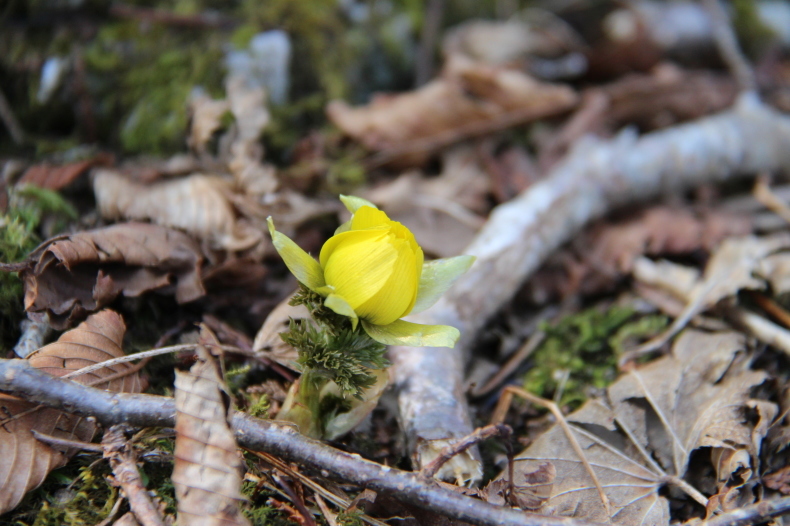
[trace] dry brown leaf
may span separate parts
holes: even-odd
[[[420,164],[436,150],[469,137],[488,133],[563,112],[576,105],[577,95],[567,86],[542,83],[520,72],[473,62],[458,56],[449,61],[442,76],[413,92],[397,95],[376,97],[369,106],[352,108],[342,101],[332,101],[327,108],[328,117],[345,133],[372,150],[385,152],[393,162],[401,166]]]
[[[50,471],[65,464],[76,450],[58,450],[35,439],[30,432],[35,431],[43,434],[71,440],[91,441],[95,430],[95,423],[54,409],[44,408],[36,410],[37,404],[0,394],[0,417],[3,423],[0,427],[0,514],[13,509],[27,492],[41,484]],[[106,310],[91,316],[76,328],[64,333],[57,341],[39,349],[29,357],[30,364],[55,376],[63,376],[80,368],[125,355],[121,348],[125,327],[123,320],[116,312]],[[126,362],[73,378],[79,382],[113,391],[126,392],[141,392],[146,386],[137,373],[123,375],[133,367]]]
[[[644,255],[656,256],[685,255],[700,250],[707,252],[713,249],[724,240],[732,236],[742,236],[751,232],[752,227],[751,220],[746,216],[711,210],[696,212],[689,209],[665,206],[655,206],[617,221],[603,221],[596,224],[574,241],[571,247],[553,256],[540,272],[530,281],[531,296],[541,298],[560,296],[564,298],[577,293],[590,294],[609,289],[622,277],[630,272],[636,259]]]
[[[113,156],[108,154],[101,154],[89,159],[63,165],[54,165],[47,163],[43,163],[35,165],[27,169],[23,176],[17,181],[16,185],[31,184],[43,188],[54,190],[58,190],[65,187],[94,166],[104,166],[112,164],[113,160]]]
[[[93,185],[98,207],[103,217],[112,220],[149,220],[157,224],[181,229],[209,243],[210,247],[221,250],[238,251],[249,249],[263,241],[261,229],[252,226],[240,217],[231,201],[232,185],[222,178],[204,175],[193,175],[185,178],[146,185],[136,183],[111,170],[97,170],[94,175]]]
[[[609,403],[599,400],[592,400],[567,417],[574,435],[592,466],[612,506],[614,524],[666,525],[669,521],[668,502],[657,492],[663,485],[684,476],[692,452],[703,447],[746,452],[752,469],[758,460],[752,456],[768,427],[751,423],[747,413],[755,401],[750,400],[750,389],[766,380],[766,373],[751,370],[744,354],[744,339],[740,334],[729,332],[711,334],[687,330],[675,343],[672,354],[625,374],[607,389]],[[605,522],[608,518],[595,486],[559,425],[555,425],[518,456],[514,468],[517,479],[525,473],[533,472],[544,462],[553,462],[557,473],[550,499],[538,512]],[[706,500],[697,492],[697,499]]]
[[[244,469],[229,422],[230,399],[217,363],[212,357],[206,346],[220,345],[212,333],[203,326],[197,350],[199,360],[188,373],[176,372],[175,386],[176,424],[175,464],[172,478],[178,502],[177,524],[211,526],[250,525],[239,507],[245,499],[241,492],[241,475]]]
[[[28,312],[48,315],[50,324],[57,329],[66,328],[71,320],[99,309],[108,304],[120,294],[133,297],[148,291],[174,286],[176,299],[181,303],[200,298],[204,293],[200,278],[200,266],[202,259],[199,248],[193,240],[181,232],[154,225],[138,223],[127,223],[90,231],[53,238],[31,253],[27,266],[19,273],[25,284],[25,307]]]
[[[273,166],[262,163],[263,149],[259,139],[263,130],[270,120],[269,113],[265,106],[266,94],[262,87],[250,87],[243,79],[233,77],[228,80],[226,87],[230,109],[235,118],[235,129],[236,135],[230,146],[230,157],[228,166],[238,184],[250,195],[262,196],[276,190],[278,183]]]
[[[458,255],[467,246],[484,222],[484,217],[489,209],[490,180],[479,164],[477,152],[469,146],[459,146],[444,152],[442,173],[436,177],[427,178],[416,172],[405,173],[388,184],[380,186],[367,193],[365,197],[380,206],[393,220],[401,222],[413,232],[425,251],[438,257],[448,257]]]
[[[284,366],[297,370],[295,364],[298,357],[298,351],[293,347],[282,340],[280,333],[288,331],[290,319],[306,319],[310,317],[307,309],[303,305],[293,306],[289,304],[293,296],[293,294],[283,300],[269,315],[256,335],[253,344],[253,351],[264,355],[268,358]]]
[[[699,303],[701,309],[709,308],[722,299],[736,294],[741,290],[763,290],[766,283],[755,275],[761,268],[762,261],[772,255],[782,254],[787,258],[787,251],[790,247],[790,234],[782,233],[766,237],[749,236],[728,239],[714,252],[706,267],[702,280],[697,286],[692,295],[692,304]],[[762,269],[779,281],[783,277],[779,273],[787,267],[780,265],[772,265]]]
[[[205,92],[201,90],[196,90],[191,94],[189,102],[189,109],[191,117],[190,135],[188,139],[188,146],[200,154],[205,152],[206,146],[216,131],[222,127],[222,119],[226,113],[230,111],[230,103],[226,100],[217,100],[213,99]]]

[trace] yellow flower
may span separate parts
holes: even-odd
[[[321,249],[319,263],[300,248],[288,237],[276,231],[270,217],[269,226],[275,247],[290,270],[303,285],[323,296],[325,306],[340,314],[350,317],[354,328],[360,321],[364,330],[375,340],[385,344],[397,345],[453,347],[459,336],[457,328],[441,325],[422,325],[399,320],[404,316],[422,311],[433,305],[455,280],[469,268],[475,259],[469,255],[424,262],[423,253],[411,232],[401,224],[391,220],[371,203],[361,198],[341,196],[342,201],[353,215],[351,220],[340,227]]]

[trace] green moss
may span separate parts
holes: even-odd
[[[95,524],[107,517],[118,497],[118,490],[108,484],[106,478],[110,473],[109,466],[103,461],[96,462],[97,456],[80,454],[73,459],[70,464],[51,473],[43,485],[29,494],[16,509],[0,518],[0,524],[7,524],[17,526],[82,526]]]
[[[634,316],[634,309],[615,306],[605,311],[590,309],[565,317],[553,326],[544,325],[543,329],[547,334],[546,340],[534,354],[532,367],[523,378],[523,388],[545,398],[553,398],[558,388],[564,382],[560,399],[560,405],[576,409],[587,397],[587,391],[590,387],[603,388],[616,378],[617,370],[617,355],[613,352],[609,339]]]
[[[53,219],[49,224],[47,236],[56,234],[66,227],[69,220],[75,220],[78,214],[72,205],[56,192],[29,185],[12,189],[9,193],[9,206],[6,214],[0,216],[0,262],[9,263],[22,261],[41,241],[38,231],[45,217]],[[23,285],[16,273],[0,272],[0,348],[5,351],[12,346],[18,331],[18,326],[25,314],[22,300],[24,292]]]
[[[776,36],[771,28],[767,27],[760,18],[757,7],[759,3],[752,0],[734,0],[732,3],[734,10],[732,18],[735,31],[742,46],[752,57],[758,57],[770,44],[776,40]]]

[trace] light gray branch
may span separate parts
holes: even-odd
[[[417,323],[446,323],[461,329],[462,337],[456,349],[395,347],[390,350],[403,430],[408,438],[417,469],[431,461],[447,441],[468,435],[472,430],[462,389],[465,358],[480,329],[514,294],[551,253],[577,233],[585,224],[620,206],[699,186],[763,172],[790,170],[790,118],[762,105],[753,95],[746,93],[731,110],[693,122],[638,137],[633,130],[626,130],[611,140],[583,139],[545,179],[529,188],[517,198],[494,209],[485,225],[464,253],[476,256],[477,261],[438,304],[424,313],[408,318]],[[479,478],[480,468],[472,452],[454,457],[439,475],[450,479],[462,473],[468,478]]]

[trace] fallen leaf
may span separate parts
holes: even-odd
[[[458,255],[471,241],[484,222],[484,218],[490,208],[489,199],[491,188],[489,178],[480,165],[476,151],[468,146],[458,146],[447,150],[442,156],[443,166],[441,174],[435,177],[423,177],[419,172],[409,172],[401,175],[390,183],[378,187],[366,193],[365,197],[381,207],[393,220],[401,222],[411,230],[425,251],[437,257],[449,257]]]
[[[253,344],[253,351],[257,354],[261,354],[274,361],[293,370],[298,371],[296,364],[298,353],[296,349],[282,340],[280,333],[288,331],[290,319],[309,319],[310,315],[307,309],[304,305],[291,306],[290,302],[293,294],[283,300],[268,316],[255,337]]]
[[[114,159],[112,155],[106,154],[101,154],[89,159],[63,165],[55,165],[48,163],[43,163],[32,166],[25,171],[21,178],[17,181],[16,185],[31,184],[43,188],[54,190],[58,190],[68,185],[91,168],[97,166],[106,166],[112,164]]]
[[[778,470],[762,477],[762,480],[766,487],[780,492],[786,495],[790,493],[790,466],[786,466]]]
[[[689,209],[665,206],[656,206],[618,220],[598,222],[575,240],[570,246],[550,258],[541,270],[528,284],[532,298],[567,297],[577,293],[593,294],[608,290],[632,270],[635,260],[641,256],[676,256],[692,254],[696,251],[710,252],[725,240],[733,236],[742,236],[751,232],[752,228],[751,220],[746,216],[712,210],[694,211]]]
[[[218,131],[222,126],[222,120],[226,113],[230,112],[230,105],[227,100],[218,100],[212,99],[204,90],[193,90],[190,96],[189,103],[189,109],[191,117],[190,134],[188,140],[188,146],[200,154],[205,152],[207,144],[217,130]]]
[[[0,514],[13,509],[30,490],[40,485],[50,471],[64,465],[77,450],[57,449],[35,439],[31,431],[59,438],[90,442],[96,427],[95,422],[50,408],[37,409],[37,404],[0,394],[0,417],[2,421],[0,428]],[[56,341],[32,353],[28,359],[31,365],[55,376],[63,376],[84,367],[125,355],[121,348],[125,327],[122,318],[114,311],[106,310],[91,316],[76,328],[66,332]],[[137,373],[125,374],[133,367],[127,363],[120,363],[88,374],[75,377],[74,381],[117,392],[141,392],[146,386]]]
[[[674,484],[685,476],[690,455],[701,448],[720,448],[734,452],[744,451],[752,469],[756,464],[755,443],[761,441],[767,428],[751,423],[748,413],[754,402],[750,397],[751,389],[766,380],[766,373],[751,370],[749,360],[744,351],[744,337],[734,332],[706,333],[688,330],[677,339],[671,354],[625,374],[607,389],[607,400],[592,400],[567,417],[571,431],[592,467],[611,505],[613,522],[617,524],[666,525],[670,519],[667,499],[659,495],[659,489],[667,483]],[[609,519],[595,485],[560,426],[555,424],[549,431],[539,437],[524,451],[516,457],[514,468],[516,478],[535,471],[543,463],[552,462],[557,472],[550,499],[537,512],[603,522]]]
[[[201,255],[198,245],[184,233],[158,226],[139,223],[127,223],[55,238],[44,243],[30,255],[26,267],[19,273],[25,284],[25,309],[31,313],[48,315],[50,324],[57,329],[64,329],[71,320],[97,310],[113,301],[119,294],[134,297],[150,290],[161,290],[173,285],[177,301],[184,303],[201,297],[204,293],[200,278]]]
[[[391,96],[378,96],[366,107],[352,108],[342,101],[332,101],[327,108],[328,117],[344,132],[370,150],[382,152],[387,161],[402,167],[421,164],[434,152],[452,143],[561,113],[576,105],[577,96],[568,86],[541,83],[521,72],[474,62],[455,56],[446,66],[442,76],[413,92]]]
[[[207,328],[203,327],[197,349],[198,360],[188,373],[176,371],[175,388],[176,424],[175,462],[172,478],[178,503],[177,525],[199,524],[209,526],[250,525],[249,521],[243,515],[240,506],[245,499],[241,492],[241,475],[244,469],[229,422],[231,408],[229,395],[217,363],[206,346],[220,345],[214,336]]]
[[[111,170],[97,170],[94,175],[93,185],[98,207],[103,217],[112,220],[149,220],[159,225],[181,229],[207,242],[211,248],[232,251],[247,250],[263,241],[262,229],[251,224],[239,215],[231,200],[232,186],[229,181],[215,176],[195,175],[175,180],[159,182],[149,185],[138,184]]]

